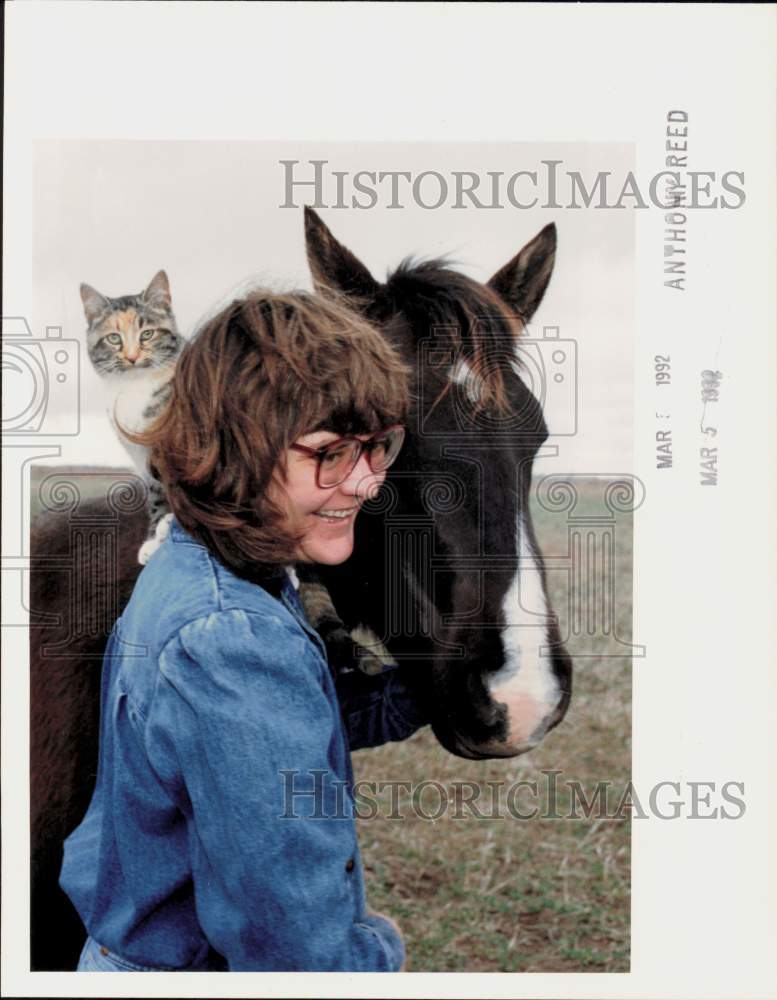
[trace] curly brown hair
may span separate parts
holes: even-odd
[[[379,332],[334,297],[298,292],[279,294],[259,289],[227,306],[201,328],[179,357],[168,402],[150,429],[131,438],[150,447],[151,468],[162,482],[171,509],[181,526],[238,575],[260,580],[291,560],[299,538],[291,533],[283,509],[267,495],[273,470],[283,470],[287,448],[304,434],[325,429],[340,434],[365,434],[404,420],[408,405],[408,370]]]

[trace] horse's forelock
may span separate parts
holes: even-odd
[[[479,380],[479,397],[473,404],[477,409],[494,408],[500,412],[508,411],[509,405],[505,379],[514,369],[519,360],[516,349],[517,340],[525,329],[523,318],[509,310],[498,294],[488,287],[451,268],[451,262],[445,258],[422,261],[407,257],[388,278],[385,288],[392,309],[401,312],[410,322],[416,337],[434,336],[437,341],[447,339],[460,360],[465,361]],[[448,381],[441,391],[440,399],[446,394],[451,385]]]

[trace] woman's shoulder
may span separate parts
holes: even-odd
[[[270,692],[321,689],[327,668],[325,661],[300,624],[285,604],[267,594],[244,593],[240,588],[225,586],[220,589],[220,601],[207,613],[198,613],[179,625],[170,635],[158,658],[160,675],[191,703],[221,701],[239,716],[258,700],[266,705]],[[255,585],[249,585],[259,592],[263,589]]]
[[[235,623],[249,618],[253,623],[252,628],[271,632],[293,628],[295,623],[279,597],[258,584],[238,577],[216,560],[210,552],[173,522],[169,536],[151,558],[139,577],[130,602],[122,618],[125,628],[133,622],[142,622],[147,630],[154,621],[154,644],[160,649],[179,633],[185,632],[190,636],[202,635],[208,643],[219,642],[235,630]]]

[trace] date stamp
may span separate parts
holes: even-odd
[[[671,386],[671,357],[667,355],[655,355],[653,362],[655,386],[661,398],[657,399],[659,407],[655,412],[656,420],[661,422],[661,429],[655,430],[656,446],[656,469],[663,469],[672,468],[673,462],[672,428],[666,422],[670,420],[670,414],[666,405],[666,391]]]
[[[700,476],[699,481],[701,486],[718,486],[718,465],[719,457],[717,445],[713,446],[708,443],[717,438],[718,432],[718,427],[709,420],[708,408],[718,403],[720,399],[720,387],[723,376],[722,371],[706,369],[701,372],[701,399],[703,408],[700,426],[701,433],[704,437],[705,443],[699,448]]]

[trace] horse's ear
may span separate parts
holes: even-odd
[[[91,325],[93,321],[99,317],[101,313],[105,310],[109,303],[108,299],[102,295],[95,289],[88,284],[82,283],[80,286],[80,293],[87,322]]]
[[[305,215],[305,229],[307,256],[315,288],[319,291],[334,290],[349,296],[355,296],[362,299],[372,299],[378,288],[378,284],[364,265],[345,247],[335,239],[328,228],[313,209],[306,206],[304,211]]]
[[[540,233],[520,250],[518,254],[492,276],[487,285],[494,291],[527,322],[531,319],[543,297],[550,279],[554,264],[557,239],[555,224],[551,223],[542,229]]]

